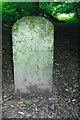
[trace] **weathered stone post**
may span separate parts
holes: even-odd
[[[52,89],[53,71],[53,52],[54,32],[54,28],[51,22],[43,17],[30,16],[28,17],[24,17],[16,22],[13,26],[12,32],[13,50],[13,54],[14,72],[14,76],[15,90],[18,89],[23,93],[36,93],[46,95],[51,95],[52,93]]]

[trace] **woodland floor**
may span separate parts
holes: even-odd
[[[3,50],[2,57],[2,63],[3,78],[2,82],[3,82],[2,88],[3,86],[2,93],[3,100],[2,105],[2,114],[3,120],[4,120],[4,118],[8,119],[9,118],[53,118],[53,120],[59,120],[57,119],[64,120],[80,120],[79,115],[79,113],[78,88],[79,83],[78,80],[78,38],[77,34],[78,30],[76,26],[69,25],[63,24],[65,25],[56,25],[55,28],[55,44],[54,42],[55,50],[55,55],[54,68],[53,72],[54,74],[53,81],[55,87],[53,89],[53,96],[49,97],[49,98],[39,95],[32,94],[26,95],[25,94],[23,95],[18,92],[20,91],[14,92],[13,72],[12,65],[12,60],[11,45],[12,41],[11,36],[11,28],[8,26],[3,26],[2,33],[3,33],[2,37],[3,42],[2,43],[2,52]]]

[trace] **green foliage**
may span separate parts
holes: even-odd
[[[53,2],[49,3],[40,3],[40,9],[42,9],[47,12],[51,14],[53,17],[58,18],[56,17],[57,13],[61,14],[66,13],[66,14],[75,13],[76,16],[73,17],[76,17],[76,18],[71,18],[73,19],[70,18],[70,21],[77,20],[75,19],[78,18],[79,20],[80,18],[80,3],[78,2],[67,2],[69,3],[63,2],[58,3],[60,2]]]
[[[43,10],[51,14],[52,14],[54,10],[55,10],[58,5],[59,4],[61,3],[53,2],[49,3],[51,2],[44,3],[43,1],[43,3],[39,3],[39,9],[42,10]]]
[[[31,100],[21,99],[20,101],[20,105],[23,106],[30,105],[31,104]]]
[[[58,19],[57,14],[57,13],[61,14],[66,13],[66,14],[75,13],[75,19],[73,18],[69,20],[72,21],[74,19],[75,21],[77,17],[79,21],[80,19],[80,2],[67,2],[69,3],[63,2],[39,2],[41,3],[35,2],[3,2],[2,5],[2,16],[3,22],[13,23],[20,18],[24,17],[25,16],[36,16],[36,15],[45,17],[50,18],[50,17]]]
[[[38,4],[34,3],[29,2],[31,3],[21,2],[12,2],[14,3],[10,2],[3,2],[2,5],[2,14],[3,22],[13,22],[20,18],[24,16],[28,16],[37,14],[37,9],[36,11],[37,7],[37,5]]]

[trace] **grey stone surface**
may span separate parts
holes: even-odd
[[[30,16],[28,17],[24,17],[16,22],[13,26],[12,33],[13,49],[13,53],[14,71],[14,76],[15,86],[15,90],[18,89],[22,92],[25,93],[31,92],[41,94],[47,95],[47,96],[51,94],[52,92],[52,88],[53,70],[53,54],[54,32],[54,28],[51,22],[48,20],[42,17],[38,17]]]

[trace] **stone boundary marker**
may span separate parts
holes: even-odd
[[[13,52],[13,56],[14,72],[14,76],[15,90],[19,89],[21,93],[34,93],[46,95],[48,96],[52,94],[52,90],[53,70],[53,52],[54,34],[54,28],[51,22],[48,20],[42,17],[32,16],[27,16],[29,17],[24,17],[16,22],[13,26],[12,31]]]

